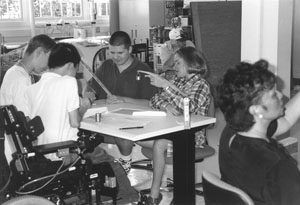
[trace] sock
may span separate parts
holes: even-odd
[[[126,161],[128,161],[132,159],[132,158],[131,154],[127,156],[125,156],[121,154],[120,153],[120,158]]]

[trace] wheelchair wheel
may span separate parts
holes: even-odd
[[[20,196],[9,200],[2,204],[3,205],[42,205],[40,204],[47,205],[55,205],[55,204],[48,200],[42,197],[38,196],[31,195],[28,195],[24,196]]]

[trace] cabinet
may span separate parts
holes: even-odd
[[[127,32],[133,41],[137,43],[141,42],[145,43],[147,38],[149,38],[149,29],[151,25],[164,25],[164,1],[162,0],[159,1],[155,0],[119,0],[119,20],[120,30]]]

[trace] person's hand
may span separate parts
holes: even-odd
[[[111,104],[124,103],[125,102],[124,99],[121,98],[121,97],[114,95],[108,95],[106,101],[107,104]]]
[[[91,91],[88,91],[83,93],[83,97],[86,98],[90,99],[90,101],[94,102],[96,99],[95,93]]]
[[[168,106],[167,104],[166,111],[166,112],[176,116],[180,115],[181,113],[177,110],[170,104]]]
[[[77,153],[71,153],[67,155],[66,155],[63,160],[64,166],[67,166],[74,162],[78,157],[79,157]]]
[[[169,81],[167,80],[163,77],[157,74],[151,73],[152,74],[145,75],[145,77],[149,77],[150,81],[151,84],[157,87],[162,88],[167,88],[165,87],[169,86]]]
[[[82,107],[88,109],[91,107],[93,102],[88,98],[86,97],[82,98],[80,98],[80,107]]]

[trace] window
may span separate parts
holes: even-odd
[[[34,16],[37,18],[62,18],[66,17],[67,18],[74,17],[78,17],[82,16],[82,1],[80,0],[33,0],[34,6]]]
[[[109,16],[110,14],[110,5],[109,0],[94,0],[96,10],[97,14],[98,17]]]
[[[0,3],[0,20],[15,20],[20,19],[22,18],[21,5],[21,0],[1,0]]]
[[[34,12],[34,16],[36,20],[49,19],[81,17],[83,18],[83,13],[84,7],[89,7],[88,0],[33,0]],[[26,4],[28,0],[0,0],[0,20],[6,21],[9,20],[19,20],[23,18],[22,13],[22,2]],[[97,19],[101,19],[101,17],[108,17],[110,14],[110,4],[109,0],[94,0],[95,6],[95,10],[97,14]],[[24,12],[28,12],[26,8]]]

